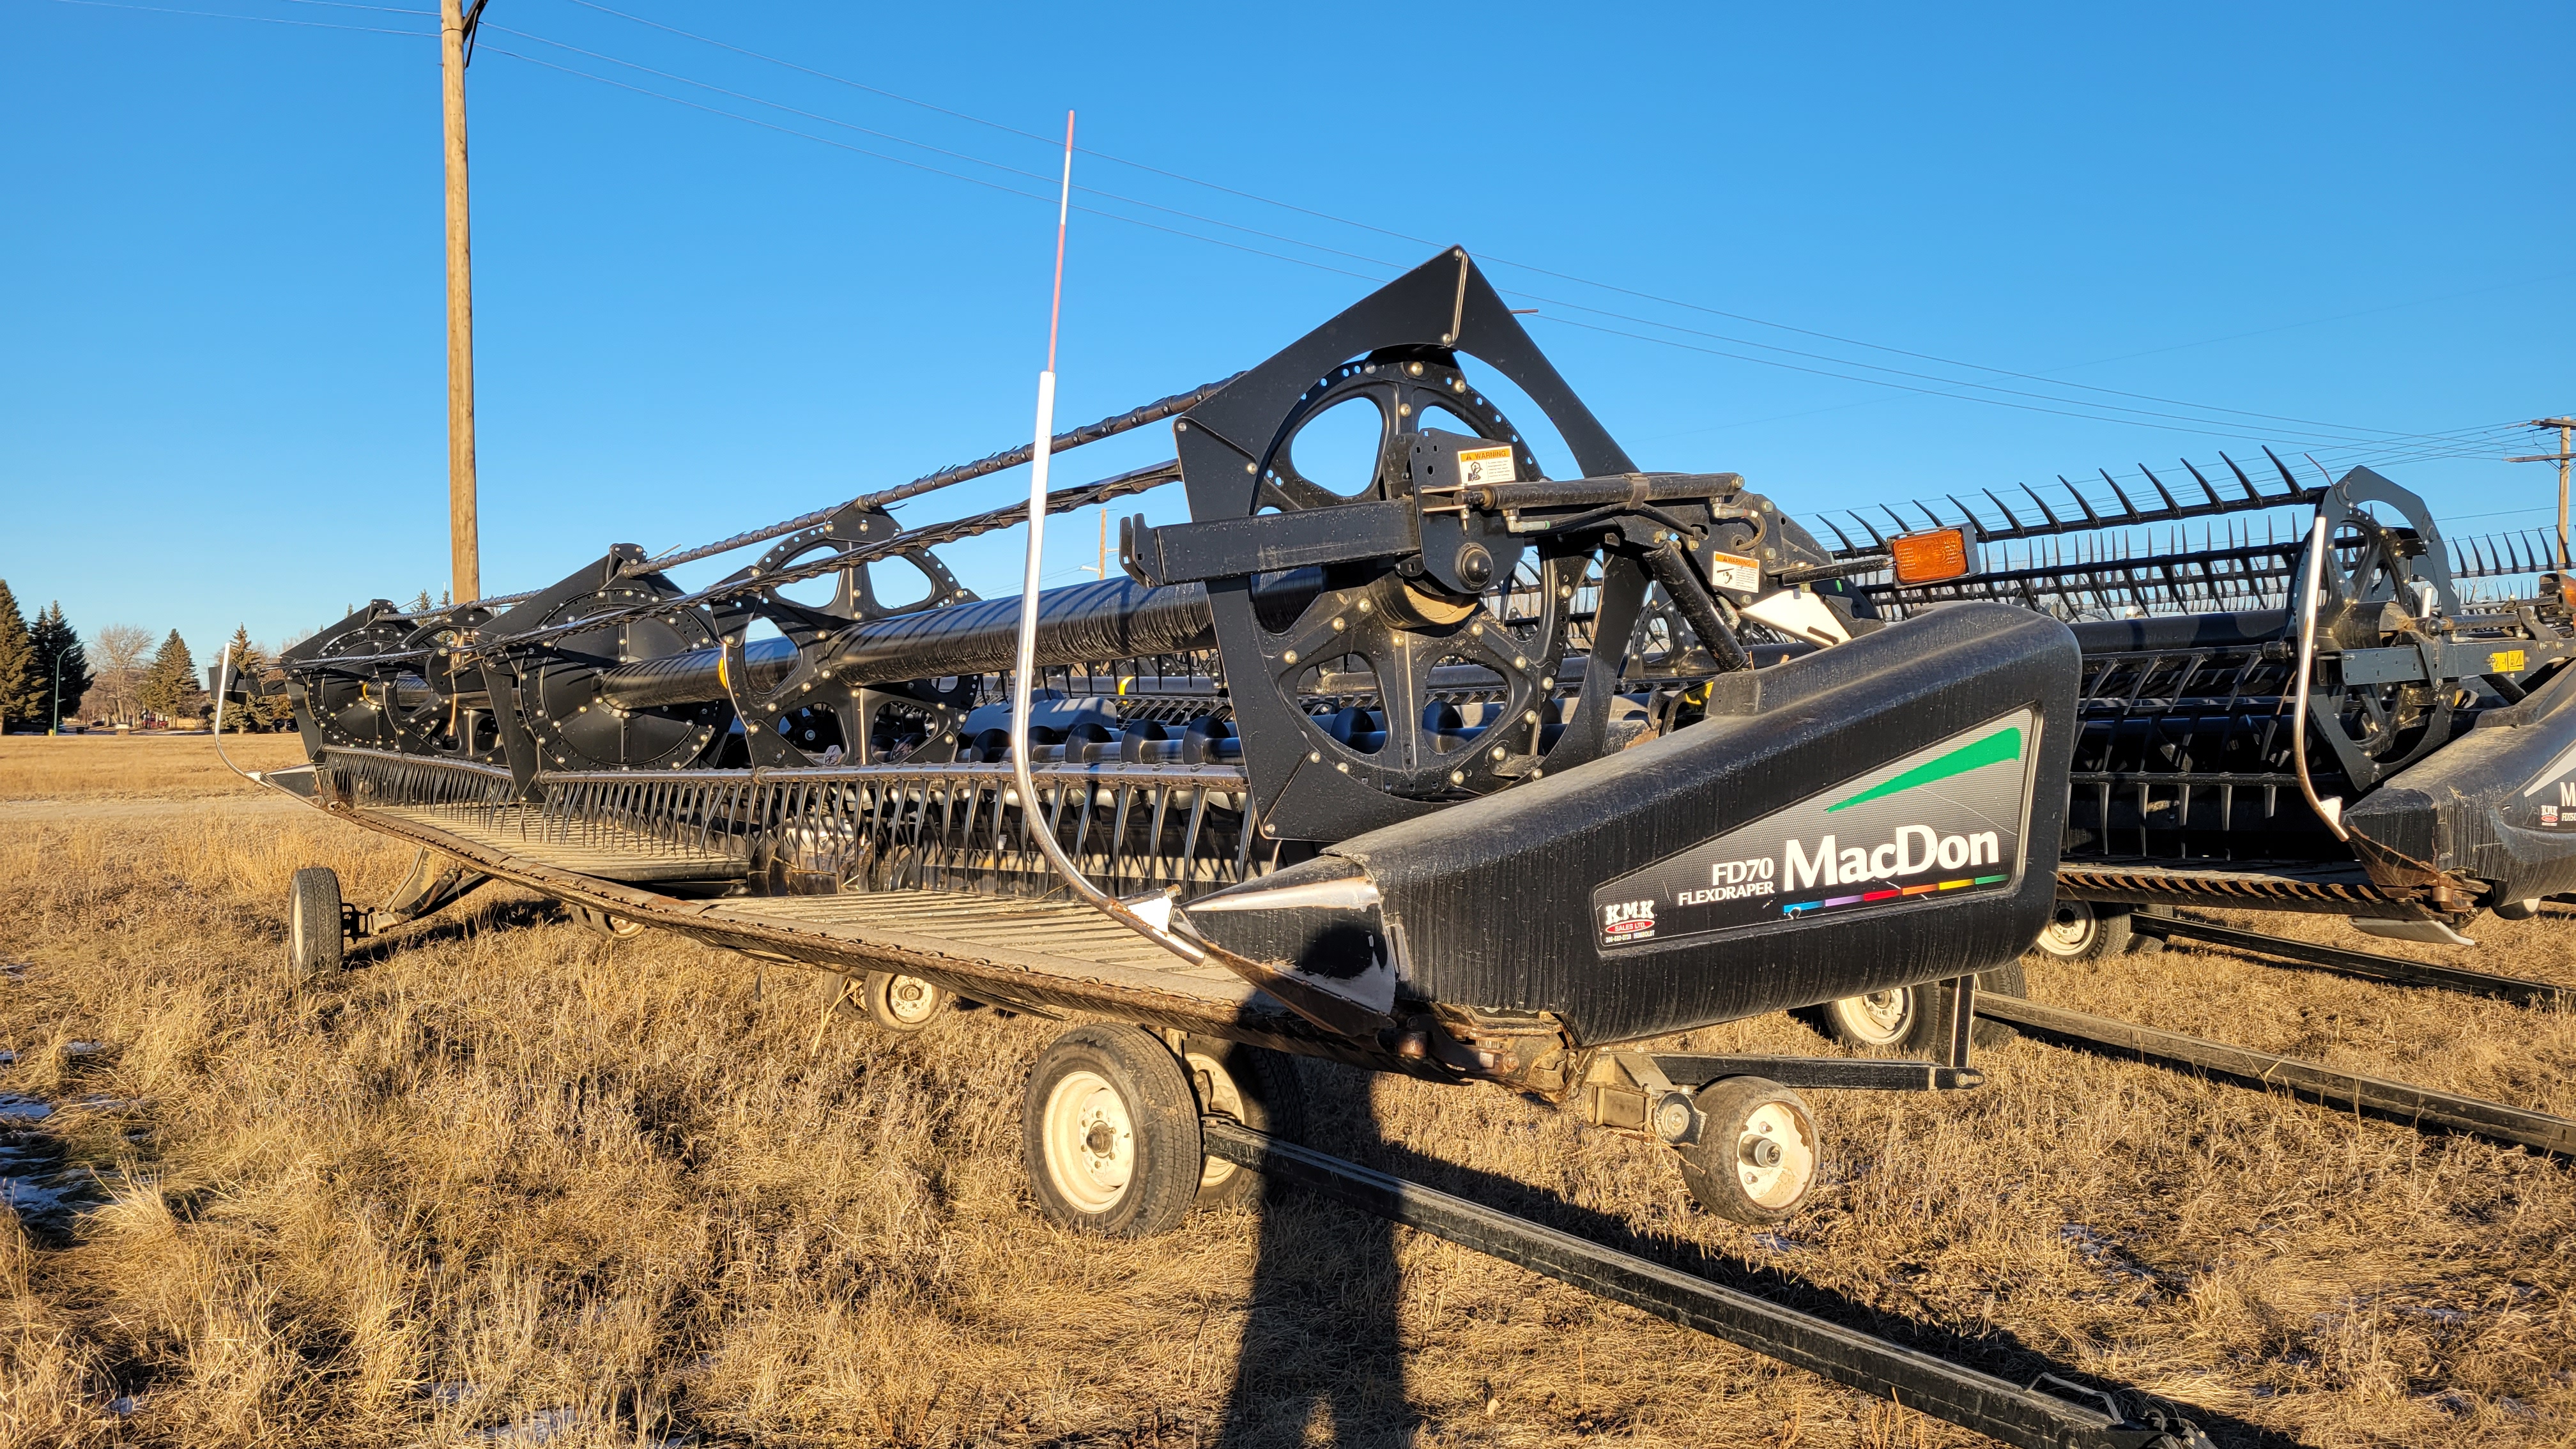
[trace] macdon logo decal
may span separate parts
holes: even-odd
[[[1600,887],[1595,894],[1601,946],[1628,945],[1925,898],[1949,898],[2010,887],[2022,871],[2021,830],[2028,804],[2028,756],[2036,738],[2037,715],[2026,708],[1950,738]]]

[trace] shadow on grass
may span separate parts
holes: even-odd
[[[1310,1417],[1329,1409],[1333,1445],[1407,1444],[1420,1418],[1404,1398],[1404,1362],[1397,1313],[1401,1290],[1390,1222],[1311,1194],[1274,1187],[1264,1216],[1240,1367],[1219,1443],[1233,1449],[1302,1442]],[[1517,1180],[1451,1164],[1387,1139],[1376,1124],[1360,1074],[1307,1062],[1311,1145],[1377,1169],[2010,1382],[2026,1385],[2043,1373],[2136,1397],[2126,1386],[2098,1379],[2036,1350],[2008,1331],[1968,1334],[1894,1314],[1780,1271],[1715,1253],[1697,1244],[1639,1234],[1619,1218],[1579,1206]],[[2228,1414],[2184,1403],[2170,1404],[2222,1449],[2298,1449],[2299,1439]],[[1641,1145],[1641,1170],[1668,1170]]]
[[[1399,1320],[1401,1287],[1391,1223],[1276,1184],[1267,1188],[1260,1212],[1257,1253],[1236,1376],[1221,1419],[1217,1443],[1228,1449],[1260,1449],[1274,1445],[1400,1446],[1412,1444],[1420,1419],[1407,1395],[1405,1358]],[[1375,1119],[1365,1083],[1353,1077],[1354,1090],[1311,1090],[1322,1082],[1308,1076],[1309,1139],[1345,1154],[1392,1151]]]
[[[451,907],[410,922],[406,922],[349,947],[344,955],[344,969],[355,970],[408,950],[448,941],[463,940],[479,932],[523,928],[558,923],[567,919],[563,908],[555,901],[518,899],[483,902],[462,909]]]

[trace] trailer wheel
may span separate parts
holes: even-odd
[[[1288,1141],[1303,1142],[1307,1119],[1302,1083],[1290,1058],[1280,1052],[1193,1034],[1184,1039],[1182,1055],[1200,1111],[1232,1117],[1245,1126]],[[1216,1209],[1250,1205],[1258,1200],[1262,1181],[1260,1174],[1219,1157],[1204,1157],[1194,1208]]]
[[[1702,1208],[1740,1224],[1762,1226],[1780,1223],[1798,1211],[1814,1184],[1821,1155],[1821,1135],[1810,1108],[1794,1090],[1766,1078],[1743,1076],[1722,1079],[1702,1088],[1694,1100],[1705,1119],[1698,1141],[1679,1148],[1684,1184]]]
[[[2056,900],[2051,917],[2033,944],[2041,954],[2061,961],[2088,961],[2129,951],[2133,940],[2129,907],[2061,897]]]
[[[927,1027],[955,1001],[952,993],[923,978],[893,973],[869,972],[857,976],[837,973],[830,978],[836,1010],[846,1015],[862,1016],[882,1028],[898,1032],[913,1032]]]
[[[641,936],[647,928],[641,923],[627,918],[574,903],[570,909],[576,921],[591,932],[611,941],[625,941]]]
[[[1195,1099],[1180,1062],[1162,1041],[1136,1026],[1090,1023],[1064,1033],[1042,1053],[1029,1079],[1022,1112],[1024,1158],[1038,1206],[1046,1218],[1061,1226],[1120,1237],[1147,1237],[1176,1228],[1196,1199],[1202,1176],[1203,1145]]]
[[[1879,1051],[1906,1048],[1927,1015],[1918,1009],[1916,988],[1902,987],[1839,999],[1814,1010],[1821,1019],[1820,1028],[1830,1037],[1854,1049]]]
[[[345,968],[344,908],[336,873],[328,867],[309,867],[296,870],[291,878],[288,908],[287,950],[290,970],[297,982],[317,982]]]
[[[1792,1013],[1837,1043],[1862,1052],[1938,1058],[1947,1051],[1951,992],[1938,982],[1844,998]],[[2028,994],[2023,966],[2016,962],[1978,974],[1978,991],[2017,997]],[[2013,1038],[2010,1028],[2000,1023],[1980,1018],[1971,1029],[1974,1047],[1996,1047]]]

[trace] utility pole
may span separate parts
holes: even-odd
[[[2571,450],[2571,443],[2576,441],[2576,415],[2533,420],[2529,425],[2535,428],[2556,429],[2560,436],[2560,449],[2556,454],[2530,455],[2508,458],[2507,462],[2556,462],[2558,466],[2558,562],[2562,571],[2568,567],[2571,558],[2569,540],[2570,464],[2576,460],[2576,450]]]
[[[473,33],[486,0],[441,0],[449,409],[450,511],[453,597],[461,602],[480,598],[473,367],[467,128],[465,102],[465,73],[470,57]]]

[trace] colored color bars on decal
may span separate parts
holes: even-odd
[[[1874,903],[1959,889],[2008,882],[2009,875],[1999,874],[1987,876],[1954,880],[1784,905],[1780,908],[1784,916],[1793,916],[1855,904]]]

